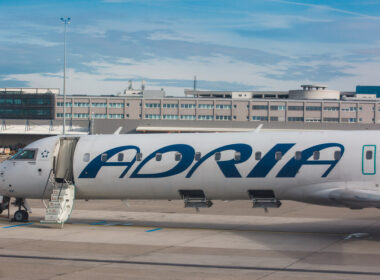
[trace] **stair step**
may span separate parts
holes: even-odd
[[[47,208],[46,210],[46,214],[49,215],[60,215],[62,211],[62,209],[60,208]]]
[[[61,203],[56,201],[50,201],[48,204],[48,208],[61,208]]]

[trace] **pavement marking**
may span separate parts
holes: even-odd
[[[27,259],[33,259],[49,261],[66,261],[81,262],[104,263],[122,264],[141,265],[158,266],[181,267],[212,269],[246,270],[255,271],[265,271],[286,272],[295,273],[293,272],[304,273],[327,274],[352,275],[380,276],[380,272],[368,271],[339,270],[329,269],[317,269],[280,267],[256,266],[220,265],[208,264],[186,263],[161,262],[143,261],[132,261],[116,259],[113,260],[107,259],[79,258],[61,257],[26,255],[0,254],[0,258]]]
[[[101,225],[107,223],[107,221],[101,221],[97,222],[91,223],[88,225]],[[80,223],[74,223],[77,224],[82,224]]]
[[[160,230],[162,230],[162,228],[156,228],[154,229],[148,230],[145,232],[152,232]]]
[[[28,226],[34,224],[32,221],[31,223],[27,223],[14,225],[2,227],[5,228],[11,228],[23,226]]]

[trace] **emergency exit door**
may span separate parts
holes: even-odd
[[[376,173],[376,145],[364,145],[362,151],[362,174],[365,175],[375,175]]]

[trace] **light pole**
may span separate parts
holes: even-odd
[[[63,88],[63,95],[64,93],[63,102],[63,135],[65,135],[66,116],[66,32],[67,24],[69,24],[71,19],[70,17],[62,17],[60,19],[64,25],[64,69]]]

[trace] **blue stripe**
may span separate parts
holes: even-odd
[[[101,225],[107,223],[107,221],[100,221],[98,222],[90,223],[90,225]]]
[[[5,228],[12,228],[22,226],[26,226],[34,224],[35,223],[27,223],[23,224],[20,224],[9,226],[2,227]]]
[[[161,228],[156,228],[154,229],[148,230],[145,232],[152,232],[157,231],[163,229]]]

